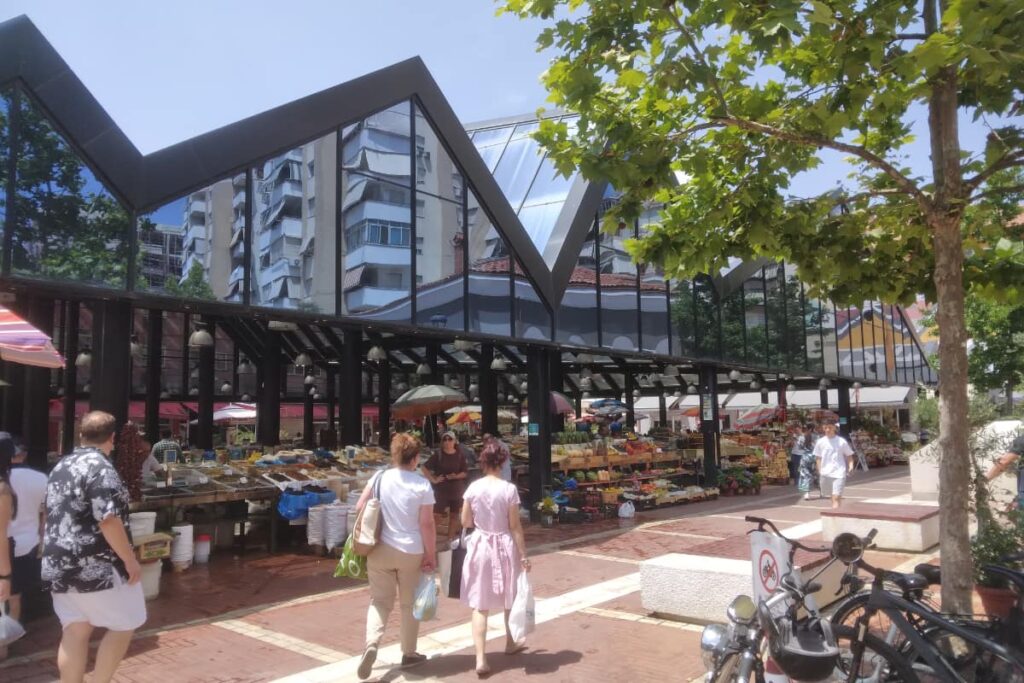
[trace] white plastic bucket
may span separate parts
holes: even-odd
[[[186,566],[192,562],[194,553],[193,534],[193,526],[190,524],[182,524],[184,525],[173,526],[171,530],[173,537],[171,548],[171,560],[175,565],[184,564]]]
[[[141,564],[141,581],[145,599],[149,600],[158,597],[160,590],[160,580],[162,572],[162,560],[154,560],[156,561],[146,562]]]
[[[194,545],[194,562],[198,564],[208,563],[211,549],[211,538],[207,535],[200,535]]]
[[[129,526],[133,538],[154,534],[157,512],[136,512],[129,515]]]

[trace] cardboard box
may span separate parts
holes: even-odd
[[[166,558],[170,557],[171,549],[172,536],[165,533],[156,533],[134,538],[135,546],[135,552],[138,559],[143,561]]]

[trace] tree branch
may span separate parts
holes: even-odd
[[[928,38],[928,34],[924,33],[904,33],[900,34],[896,34],[892,42],[906,40],[925,40]]]
[[[881,157],[863,147],[840,142],[826,137],[810,134],[793,132],[736,117],[714,117],[713,120],[771,137],[800,144],[831,149],[857,157],[888,175],[895,183],[898,190],[916,199],[923,211],[928,212],[932,209],[930,198],[894,166]]]
[[[1005,194],[1024,192],[1024,184],[1019,184],[1017,185],[994,188],[971,196],[970,200],[974,201],[989,197]]]
[[[976,189],[992,176],[1002,170],[1018,166],[1024,166],[1024,149],[1019,151],[1006,153],[986,169],[980,172],[975,176],[965,181],[965,187],[969,193]]]
[[[723,112],[728,114],[729,108],[724,93],[718,80],[715,71],[708,62],[705,54],[700,48],[691,32],[683,23],[680,17],[669,7],[666,12],[675,24],[707,71],[710,82],[721,104]]]

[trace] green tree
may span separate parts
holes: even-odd
[[[193,261],[191,266],[184,279],[180,282],[171,274],[166,281],[164,287],[166,293],[172,296],[182,298],[206,300],[215,300],[216,296],[206,278],[206,274],[201,264],[197,261]]]
[[[604,218],[613,224],[639,214],[646,201],[664,205],[660,224],[630,250],[640,261],[661,264],[669,278],[717,272],[730,258],[768,257],[793,263],[813,295],[849,304],[869,299],[906,303],[921,291],[937,302],[941,344],[941,511],[944,608],[969,610],[972,571],[968,533],[967,333],[964,319],[965,272],[969,285],[1019,296],[1024,258],[1018,246],[1002,242],[989,200],[1024,188],[996,182],[1001,171],[1024,166],[1024,134],[1015,122],[1024,85],[1024,16],[1017,0],[714,0],[505,0],[504,12],[555,20],[539,37],[540,48],[554,47],[557,54],[543,78],[554,105],[581,114],[573,133],[564,123],[544,121],[537,135],[563,174],[578,167],[587,178],[610,181],[624,196]],[[818,167],[827,154],[846,156],[852,168],[850,188],[796,200],[788,195],[794,176]],[[917,177],[904,158],[912,138],[911,121],[925,113],[931,163],[930,177]],[[958,128],[960,111],[992,127],[983,149],[962,150]],[[969,206],[987,216],[971,225],[963,221]],[[1000,261],[1002,268],[984,268],[986,257]],[[964,240],[974,245],[968,258],[965,270]],[[685,183],[675,184],[676,171],[689,175]]]
[[[16,214],[13,229],[12,268],[13,272],[123,287],[125,283],[131,225],[129,214],[102,186],[43,115],[22,95],[18,111],[20,121],[18,147]]]
[[[968,333],[973,341],[973,346],[969,353],[968,375],[975,388],[980,390],[1006,389],[1006,413],[1012,413],[1013,405],[1012,396],[1014,389],[1024,384],[1024,306],[989,302],[972,296],[966,302],[966,316]]]

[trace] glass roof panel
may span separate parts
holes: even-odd
[[[563,177],[556,171],[553,163],[530,136],[539,127],[536,120],[471,131],[472,141],[514,210],[517,212],[532,241],[551,266],[558,253],[546,254],[546,248],[553,235],[556,222],[576,176]],[[577,116],[563,118],[571,133],[575,130]]]

